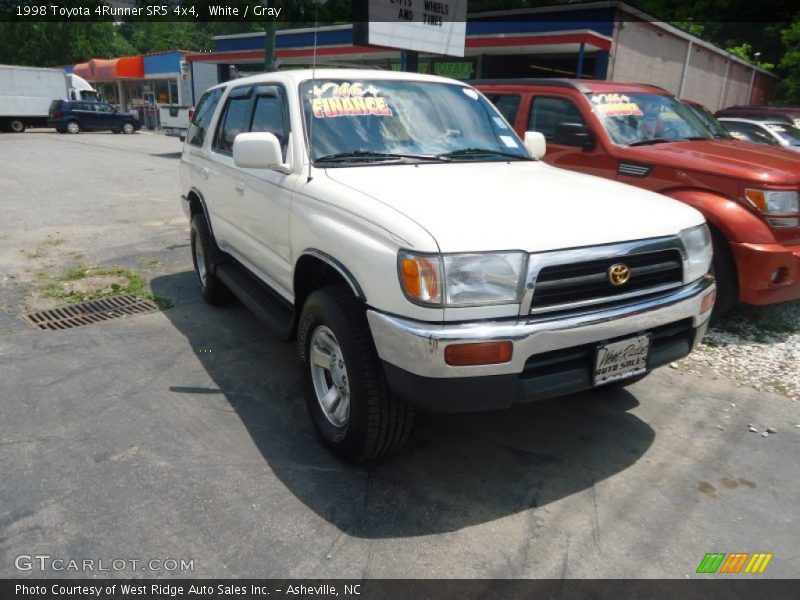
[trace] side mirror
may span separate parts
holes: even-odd
[[[271,169],[282,171],[282,154],[280,143],[274,134],[267,132],[252,132],[239,134],[235,137],[233,145],[233,157],[235,165],[240,168]]]
[[[546,154],[546,141],[544,136],[542,133],[533,131],[526,131],[524,135],[524,146],[535,158],[540,159]]]
[[[553,143],[561,145],[581,147],[588,150],[594,148],[595,143],[593,137],[584,124],[578,123],[560,123],[556,125],[554,136]]]

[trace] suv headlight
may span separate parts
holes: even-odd
[[[404,293],[414,302],[432,306],[454,307],[520,303],[528,254],[521,252],[459,254],[437,256],[423,255],[401,252],[399,256],[399,277]]]
[[[796,191],[776,191],[753,189],[745,189],[745,199],[760,212],[767,214],[797,214],[800,210],[800,194]]]
[[[708,273],[711,264],[713,253],[712,242],[710,232],[706,224],[702,224],[691,228],[682,230],[679,234],[686,251],[686,257],[684,261],[684,284],[690,283],[702,277]]]

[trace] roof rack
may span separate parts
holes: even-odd
[[[488,79],[485,78],[469,80],[465,83],[472,85],[511,85],[530,84],[555,87],[565,87],[575,89],[583,93],[590,93],[591,91],[578,80],[562,78],[527,78],[505,79]]]

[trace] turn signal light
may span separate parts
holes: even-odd
[[[452,366],[467,366],[495,364],[509,362],[513,354],[513,345],[511,341],[502,341],[500,342],[466,343],[462,344],[452,344],[446,347],[445,352],[445,359],[446,363]]]
[[[750,203],[758,210],[761,212],[767,212],[768,206],[767,200],[764,191],[760,190],[751,189],[747,189],[745,192],[745,196]]]
[[[702,314],[706,312],[712,308],[714,304],[716,296],[716,290],[709,293],[703,298],[701,302],[700,313]]]
[[[441,303],[440,285],[439,264],[438,259],[419,256],[403,255],[401,259],[400,270],[401,280],[405,292],[412,299],[427,304],[437,304]]]

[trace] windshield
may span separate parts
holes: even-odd
[[[673,97],[649,93],[605,93],[603,94],[591,94],[589,98],[604,127],[614,142],[621,145],[632,145],[684,139],[710,139],[714,137],[712,132],[695,113],[692,109]]]
[[[800,129],[783,123],[766,123],[765,126],[791,146],[800,146]]]
[[[725,128],[714,116],[710,111],[703,106],[685,103],[700,119],[703,123],[712,133],[715,137],[722,138],[730,138],[731,136]]]
[[[518,138],[494,107],[472,88],[447,83],[392,80],[365,80],[351,81],[318,79],[301,83],[305,123],[313,160],[329,166],[376,162],[461,161],[531,160]]]

